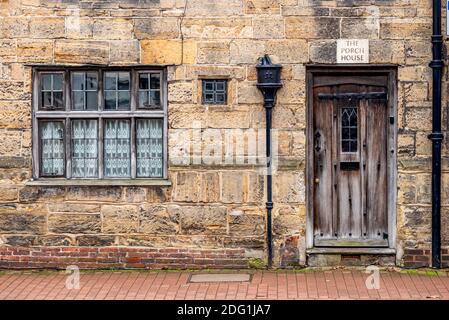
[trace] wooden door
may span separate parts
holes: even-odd
[[[312,127],[313,137],[313,188],[314,246],[335,247],[388,247],[388,177],[389,113],[387,101],[388,97],[388,76],[365,77],[361,76],[323,76],[315,78],[313,88],[313,123]]]

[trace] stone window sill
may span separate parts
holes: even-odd
[[[26,183],[27,186],[144,186],[171,186],[171,181],[164,179],[105,179],[101,180],[87,179],[40,179],[38,180],[33,180]]]

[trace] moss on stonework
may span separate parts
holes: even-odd
[[[259,258],[252,258],[248,260],[248,267],[254,269],[261,269],[266,268],[266,264],[264,260]]]
[[[447,271],[439,270],[435,270],[424,268],[420,269],[404,269],[399,272],[402,273],[417,275],[437,276],[446,276],[448,275]]]

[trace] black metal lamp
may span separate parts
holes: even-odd
[[[268,55],[266,55],[259,59],[259,64],[256,66],[258,79],[257,86],[264,96],[264,105],[266,112],[266,146],[267,168],[267,200],[266,204],[267,214],[267,238],[268,260],[268,268],[272,267],[273,256],[272,235],[272,211],[273,207],[272,194],[272,148],[271,137],[272,115],[272,110],[275,105],[276,95],[277,91],[282,87],[281,78],[281,73],[282,65],[272,64],[272,63]]]
[[[265,107],[274,107],[276,92],[282,87],[281,78],[281,72],[282,66],[277,64],[272,64],[271,60],[268,55],[266,55],[259,59],[260,64],[256,65],[257,73],[257,80],[258,78],[257,86],[262,92],[264,96]]]

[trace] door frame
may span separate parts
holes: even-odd
[[[387,174],[388,188],[387,192],[388,230],[388,248],[393,249],[396,247],[396,226],[397,182],[397,133],[398,117],[397,106],[398,102],[397,89],[397,65],[371,65],[367,64],[349,65],[331,65],[315,64],[306,66],[306,165],[306,248],[310,249],[314,248],[314,227],[313,194],[314,168],[313,159],[314,152],[313,147],[313,89],[314,77],[318,75],[324,75],[335,76],[348,74],[355,75],[371,76],[378,75],[388,75],[388,99],[387,101],[389,122],[388,131],[388,167]],[[393,125],[391,122],[391,117],[393,117]],[[374,246],[373,251],[378,250]]]

